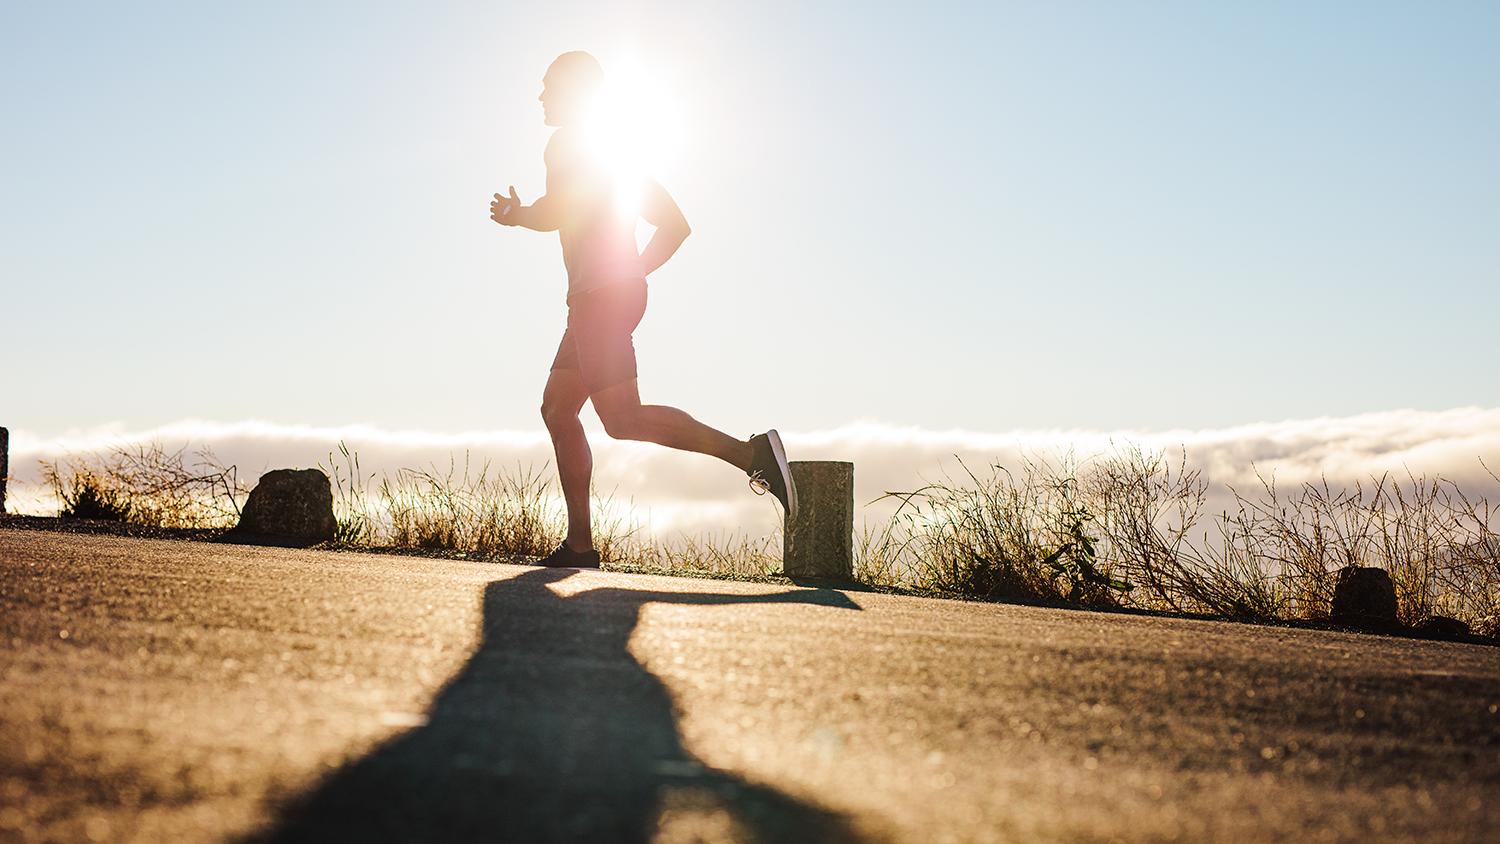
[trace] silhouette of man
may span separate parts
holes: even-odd
[[[428,725],[400,735],[338,771],[311,794],[284,809],[274,828],[244,844],[424,842],[588,842],[592,844],[643,844],[659,840],[655,830],[669,804],[698,794],[702,811],[725,813],[740,833],[731,840],[786,844],[849,844],[862,840],[846,816],[701,763],[684,745],[669,689],[638,660],[628,647],[646,604],[667,603],[685,606],[801,605],[860,611],[861,607],[839,591],[806,589],[753,595],[659,591],[602,586],[563,596],[551,588],[580,573],[563,570],[533,569],[489,583],[484,592],[482,639],[470,660],[431,704]]]
[[[601,92],[605,74],[590,54],[576,50],[559,56],[546,71],[540,96],[546,126],[556,127],[545,149],[546,191],[534,204],[523,206],[512,185],[507,196],[496,193],[490,207],[494,222],[543,232],[558,231],[568,278],[568,321],[544,390],[541,412],[551,438],[568,515],[567,538],[540,564],[558,567],[597,568],[600,559],[592,540],[590,505],[592,455],[579,415],[585,402],[591,401],[609,437],[643,441],[717,457],[746,472],[756,493],[772,492],[790,519],[797,511],[796,493],[780,437],[774,428],[743,442],[710,427],[674,407],[641,404],[632,334],[644,314],[647,298],[646,276],[664,264],[691,233],[686,219],[669,193],[650,176],[639,180],[639,207],[632,207],[601,150],[589,110]],[[638,217],[657,228],[644,250],[637,252],[635,232]]]

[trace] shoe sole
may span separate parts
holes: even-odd
[[[788,523],[796,518],[798,507],[797,493],[783,445],[778,433],[774,428],[767,432],[766,436],[778,468],[782,475],[787,493],[787,517]]]

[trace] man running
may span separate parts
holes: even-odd
[[[743,442],[701,423],[677,408],[641,404],[632,334],[645,312],[648,276],[672,257],[691,231],[674,199],[651,177],[642,178],[639,209],[622,210],[616,179],[601,160],[597,148],[586,135],[587,107],[603,86],[604,73],[592,55],[581,51],[562,54],[547,68],[540,97],[546,126],[556,127],[545,149],[546,193],[530,206],[522,205],[513,185],[508,197],[497,193],[490,207],[494,222],[544,232],[559,231],[568,280],[566,328],[545,386],[541,411],[552,440],[568,517],[568,536],[540,565],[597,569],[600,559],[592,540],[590,507],[592,454],[578,414],[590,399],[607,433],[614,439],[638,440],[714,456],[747,472],[757,493],[772,492],[789,519],[796,517],[797,497],[780,437],[774,429]],[[657,228],[643,252],[637,252],[635,233],[638,217]]]

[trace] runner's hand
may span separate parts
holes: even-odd
[[[522,206],[514,186],[509,187],[509,198],[498,193],[494,194],[495,199],[491,203],[491,219],[502,225],[513,226],[518,225],[520,216],[519,210]]]

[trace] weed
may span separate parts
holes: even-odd
[[[1174,469],[1161,453],[1148,453],[1128,444],[1087,463],[1084,484],[1097,512],[1104,514],[1101,525],[1106,555],[1139,590],[1133,591],[1128,603],[1137,607],[1208,613],[1236,617],[1277,618],[1283,607],[1268,589],[1255,554],[1207,553],[1188,539],[1200,522],[1208,484],[1199,471],[1186,469],[1186,455]]]
[[[61,517],[114,521],[130,521],[131,509],[128,499],[117,490],[106,488],[98,476],[88,471],[84,470],[73,473],[65,482],[54,471],[48,478],[54,488],[54,492],[63,503],[60,513]]]
[[[1094,519],[1086,509],[1081,508],[1064,514],[1068,524],[1063,542],[1043,560],[1043,564],[1051,568],[1056,576],[1070,585],[1067,597],[1071,601],[1082,601],[1087,593],[1103,589],[1125,592],[1132,591],[1135,587],[1128,582],[1116,579],[1101,570],[1095,550],[1096,537],[1088,536],[1084,528],[1085,523]]]
[[[377,534],[377,526],[368,502],[366,485],[374,479],[375,475],[364,476],[361,472],[357,453],[351,452],[344,442],[340,440],[338,450],[343,459],[343,469],[330,451],[329,466],[323,471],[330,477],[335,499],[336,541],[349,544],[373,544]]]
[[[389,523],[390,544],[403,547],[461,550],[542,557],[560,542],[564,531],[559,504],[549,493],[552,483],[546,475],[518,468],[515,475],[491,471],[487,462],[474,475],[467,455],[461,473],[454,459],[447,472],[404,469],[381,481],[380,495]]]
[[[118,444],[104,454],[90,452],[57,461],[41,461],[43,478],[63,505],[60,514],[73,517],[118,520],[159,527],[212,528],[232,526],[239,517],[240,505],[249,492],[238,479],[236,467],[223,465],[206,446],[193,454],[197,461],[189,467],[186,446],[170,453],[157,440],[148,443]]]
[[[885,533],[862,543],[862,568],[899,569],[911,585],[969,594],[1052,600],[1066,599],[1113,605],[1113,593],[1127,587],[1095,553],[1095,540],[1084,532],[1083,523],[1091,520],[1072,456],[1065,456],[1057,468],[1042,460],[1025,460],[1018,477],[997,463],[988,477],[981,478],[960,461],[963,478],[948,477],[912,492],[886,494],[901,503]]]

